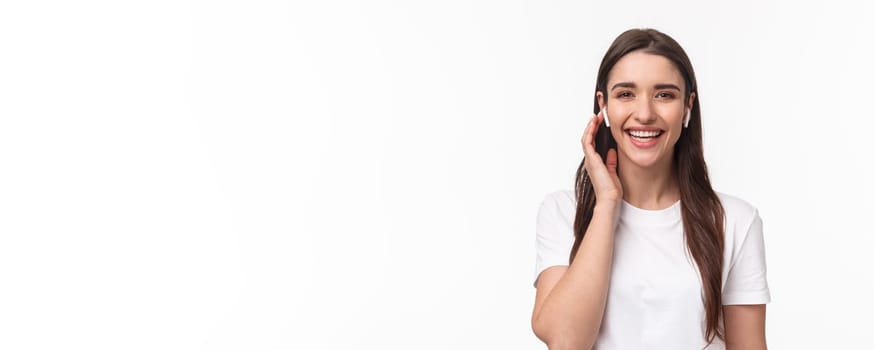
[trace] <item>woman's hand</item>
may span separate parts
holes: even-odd
[[[608,202],[618,206],[623,197],[623,191],[621,183],[617,173],[617,150],[613,148],[609,149],[606,158],[606,165],[595,149],[594,143],[595,135],[601,122],[603,121],[603,115],[600,113],[591,118],[585,129],[582,140],[582,144],[585,158],[584,165],[587,171],[593,186],[598,204],[608,204]]]

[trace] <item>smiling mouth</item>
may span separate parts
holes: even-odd
[[[659,137],[665,132],[661,130],[653,131],[626,130],[626,134],[629,135],[633,145],[643,148],[648,147],[655,145],[658,141]]]

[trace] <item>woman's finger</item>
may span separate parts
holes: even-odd
[[[592,132],[595,128],[596,120],[596,115],[592,115],[587,124],[583,134],[582,140],[582,144],[584,151],[588,152],[587,146],[592,143]]]
[[[607,156],[606,166],[608,170],[611,174],[617,174],[617,166],[618,164],[617,153],[616,149],[612,148],[611,147],[608,151]]]
[[[593,114],[590,118],[585,126],[584,131],[581,138],[581,145],[585,145],[589,131],[593,122],[595,115]]]
[[[588,124],[584,132],[583,142],[584,154],[586,158],[592,159],[596,153],[594,146],[594,140],[600,123],[600,119],[599,115],[593,115]]]

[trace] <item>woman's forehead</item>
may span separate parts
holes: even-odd
[[[681,87],[685,86],[682,75],[673,62],[663,56],[647,53],[640,51],[634,51],[624,56],[613,66],[608,77],[608,90],[618,82],[633,82],[636,86],[645,88],[661,84],[674,84]]]

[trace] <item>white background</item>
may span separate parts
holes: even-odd
[[[685,47],[698,74],[707,159],[715,189],[741,197],[758,207],[764,223],[772,300],[767,315],[768,343],[774,349],[842,349],[868,345],[874,289],[872,150],[872,8],[869,2],[768,3],[760,1],[733,1],[701,7],[698,2],[452,1],[312,1],[11,1],[0,4],[0,349],[545,349],[529,328],[533,302],[534,224],[537,208],[546,192],[572,188],[574,172],[581,159],[580,136],[591,111],[595,74],[604,52],[618,34],[631,27],[652,27],[670,34]]]

